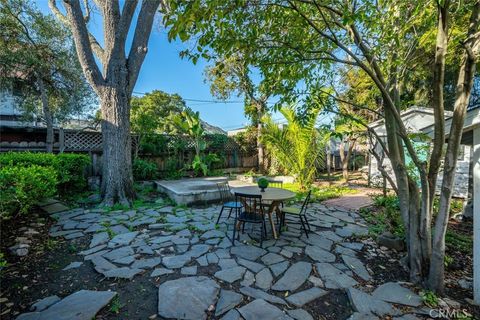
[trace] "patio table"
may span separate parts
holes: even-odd
[[[249,195],[262,195],[262,202],[264,201],[268,202],[267,205],[269,205],[267,213],[272,228],[272,232],[275,239],[278,239],[274,221],[272,215],[274,210],[278,216],[280,213],[279,205],[284,201],[289,200],[295,197],[295,193],[288,190],[283,189],[279,188],[266,188],[263,193],[258,186],[245,186],[241,187],[232,188],[231,191],[233,194],[237,193],[241,193]]]

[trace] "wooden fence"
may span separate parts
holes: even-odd
[[[139,146],[139,136],[132,135],[132,152],[137,153],[141,158],[151,160],[157,163],[160,171],[177,170],[192,162],[195,154],[195,147],[194,140],[188,136],[178,135],[156,135],[147,138],[148,142]],[[240,145],[231,137],[224,135],[206,135],[205,139],[207,147],[204,153],[216,153],[222,160],[214,165],[216,169],[239,168],[250,168],[257,167],[256,145]],[[55,129],[54,152],[88,153],[92,158],[92,174],[96,175],[101,172],[102,140],[102,132],[64,129]],[[18,127],[13,135],[8,136],[8,132],[2,132],[0,151],[31,151],[40,152],[45,151],[45,130],[38,128],[30,134],[24,134],[19,138]]]

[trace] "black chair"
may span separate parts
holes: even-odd
[[[216,225],[217,224],[218,224],[222,214],[225,208],[230,209],[229,212],[228,217],[229,219],[233,210],[233,209],[237,209],[242,207],[242,204],[238,202],[234,201],[233,196],[230,190],[229,184],[226,181],[224,182],[217,183],[217,187],[219,191],[222,203],[223,203],[221,210],[217,219]]]
[[[244,231],[246,223],[250,223],[261,224],[260,248],[263,244],[263,240],[267,233],[266,228],[265,217],[263,208],[262,203],[262,195],[254,195],[238,193],[235,193],[236,202],[240,202],[243,206],[241,208],[237,208],[236,213],[233,234],[232,244],[235,245],[235,237],[239,223],[242,223],[242,234]],[[237,235],[239,239],[239,234],[237,234]]]
[[[280,232],[283,226],[285,226],[285,218],[286,214],[297,216],[299,217],[302,229],[305,233],[308,239],[308,234],[311,230],[311,228],[307,218],[306,215],[307,208],[310,200],[311,194],[311,190],[310,190],[307,195],[301,207],[302,208],[292,207],[282,207],[281,210],[281,215]]]

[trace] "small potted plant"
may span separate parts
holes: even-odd
[[[259,187],[261,190],[261,192],[265,192],[265,190],[268,186],[269,182],[267,178],[263,177],[259,177],[261,178],[258,178],[257,183]]]

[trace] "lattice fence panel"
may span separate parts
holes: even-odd
[[[65,151],[102,151],[102,134],[98,132],[93,132],[71,131],[65,131]]]

